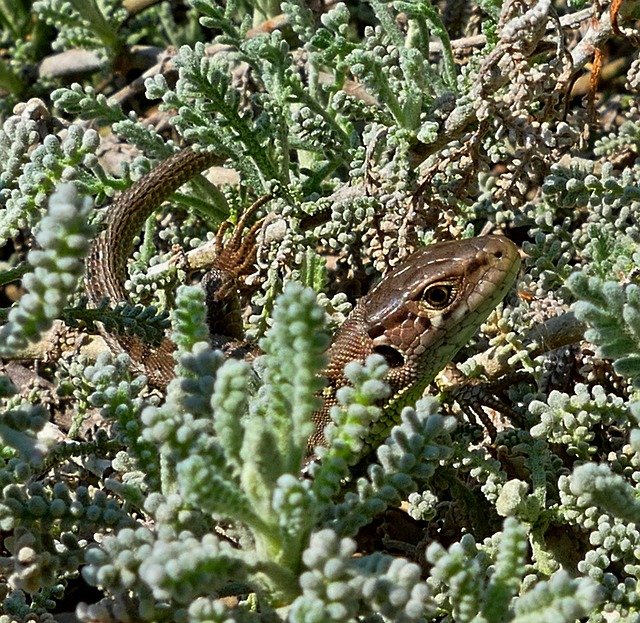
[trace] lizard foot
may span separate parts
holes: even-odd
[[[254,203],[244,212],[225,243],[225,235],[233,225],[228,221],[222,223],[216,235],[214,246],[214,259],[210,268],[200,281],[206,295],[207,319],[212,343],[217,344],[219,335],[236,340],[243,340],[244,334],[242,319],[241,296],[245,296],[255,289],[255,285],[247,286],[245,278],[252,273],[257,253],[256,240],[264,219],[259,219],[247,229],[248,224],[258,211],[271,197],[265,196]]]

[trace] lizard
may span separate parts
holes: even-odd
[[[328,362],[323,374],[328,380],[322,395],[325,405],[313,414],[315,430],[308,443],[308,455],[316,445],[326,445],[323,430],[330,421],[330,408],[337,403],[336,390],[347,384],[343,367],[351,360],[364,361],[369,354],[380,353],[390,366],[386,378],[392,392],[382,407],[383,416],[369,436],[367,445],[375,444],[398,421],[401,408],[419,397],[436,375],[466,343],[510,289],[519,271],[520,258],[517,246],[505,236],[491,235],[474,238],[433,243],[414,252],[388,272],[368,294],[361,298],[334,337],[327,354]],[[112,303],[128,299],[123,285],[134,238],[141,230],[145,220],[177,189],[203,170],[222,161],[215,154],[186,147],[162,162],[116,198],[108,212],[106,226],[94,242],[86,261],[86,289],[94,306],[107,297]],[[243,233],[245,219],[240,219],[229,247],[220,248],[211,274],[203,279],[208,305],[219,306],[226,321],[209,329],[216,339],[216,346],[229,346],[233,352],[242,341],[239,307],[231,301],[242,278],[255,259],[255,244],[258,222]],[[173,342],[166,336],[158,347],[151,347],[134,336],[115,336],[102,329],[101,333],[112,351],[129,353],[134,368],[146,375],[151,385],[162,388],[174,377]],[[220,310],[208,309],[208,318],[221,318]],[[219,335],[226,327],[230,327],[227,335]]]

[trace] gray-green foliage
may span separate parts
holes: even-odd
[[[411,482],[412,471],[426,479],[434,470],[419,462],[419,456],[434,463],[443,452],[436,440],[447,428],[431,408],[405,414],[405,421],[393,435],[386,452],[379,451],[381,463],[357,483],[361,492],[370,491],[362,506],[349,500],[337,505],[324,489],[327,480],[337,481],[344,471],[336,471],[335,450],[329,450],[321,467],[323,478],[301,481],[298,476],[310,430],[310,415],[318,403],[313,393],[321,386],[316,373],[322,368],[325,337],[316,325],[323,318],[312,291],[290,284],[276,306],[273,325],[263,342],[265,353],[260,369],[264,383],[253,400],[247,395],[252,381],[248,364],[233,360],[214,363],[211,375],[192,379],[186,374],[170,384],[166,406],[147,407],[142,414],[142,438],[159,448],[161,491],[148,497],[145,506],[157,529],[124,530],[88,552],[85,576],[92,583],[112,586],[116,593],[124,589],[125,570],[114,564],[114,557],[127,560],[126,569],[146,617],[155,617],[162,607],[155,600],[170,600],[186,606],[201,595],[224,590],[232,582],[258,592],[265,612],[272,606],[292,605],[291,620],[303,620],[302,611],[317,620],[328,606],[316,595],[334,594],[336,581],[346,582],[335,607],[357,600],[337,621],[380,610],[396,620],[419,621],[427,589],[413,586],[419,571],[417,565],[378,554],[350,562],[356,544],[348,538],[340,543],[338,534],[353,531],[397,499]],[[204,343],[190,340],[186,330],[198,336],[197,321],[173,325],[181,343],[192,342],[192,348],[180,354],[178,365],[190,370],[185,360],[208,352]],[[378,394],[366,395],[376,369],[372,364],[358,373],[355,387],[371,402]],[[216,520],[232,521],[231,532],[244,547],[235,549],[214,531]],[[193,307],[198,291],[183,291],[178,302]],[[216,416],[215,421],[203,400],[207,391]],[[330,539],[337,541],[335,551],[326,549]],[[315,568],[322,575],[310,582]],[[326,531],[310,536],[324,524]],[[336,577],[338,564],[345,570]],[[298,579],[305,565],[309,571]]]
[[[371,0],[365,5],[336,4],[319,13],[302,1],[194,0],[181,18],[167,2],[134,16],[115,0],[47,0],[9,5],[0,0],[0,84],[10,95],[0,105],[0,233],[2,286],[20,279],[27,292],[11,311],[1,310],[0,353],[18,356],[54,322],[131,333],[157,343],[168,321],[149,301],[171,308],[177,375],[161,398],[129,371],[129,357],[103,354],[91,362],[73,346],[38,368],[54,387],[23,382],[15,365],[0,376],[0,623],[52,620],[50,612],[79,573],[105,593],[102,600],[77,606],[81,621],[272,622],[476,621],[635,621],[640,611],[637,584],[640,577],[637,484],[640,479],[640,403],[636,394],[639,349],[637,277],[640,165],[629,156],[637,153],[640,118],[636,103],[640,64],[631,63],[624,92],[608,102],[617,115],[605,132],[568,91],[595,48],[620,42],[606,15],[557,17],[562,3],[481,0],[457,15],[451,3]],[[406,407],[388,439],[362,468],[362,433],[376,422],[388,390],[384,357],[349,363],[326,436],[331,444],[300,478],[313,411],[319,407],[328,326],[336,326],[353,303],[333,289],[332,277],[355,290],[414,248],[435,238],[472,235],[499,226],[521,241],[525,253],[524,296],[484,327],[484,336],[512,368],[525,361],[539,388],[508,388],[518,417],[488,442],[479,426],[455,420],[430,396]],[[130,272],[131,301],[88,307],[82,296],[82,259],[104,215],[80,196],[91,195],[99,208],[185,141],[221,155],[240,181],[217,187],[202,177],[171,200],[190,217],[151,219]],[[248,327],[264,352],[255,362],[227,359],[209,344],[203,291],[193,287],[175,288],[180,262],[161,268],[171,244],[187,250],[202,246],[222,219],[236,219],[253,199],[272,194]],[[176,45],[177,81],[159,72],[146,80],[146,96],[171,118],[173,140],[145,121],[143,97],[133,111],[100,90],[121,85],[109,71],[134,57],[130,44]],[[19,64],[37,61],[46,23],[56,51],[82,47],[100,59],[101,75],[66,87],[40,78],[30,90]],[[533,357],[527,332],[572,303],[597,351]],[[108,133],[141,152],[116,175],[109,172],[95,154]],[[454,43],[479,16],[484,40],[459,64]],[[409,514],[427,523],[395,526],[385,511],[409,499]],[[257,35],[253,29],[282,12],[288,25]],[[624,34],[630,9],[624,2],[617,18]],[[592,151],[581,134],[588,122],[595,139]],[[339,257],[336,271],[323,264],[328,251]],[[34,98],[49,93],[56,110]],[[63,430],[66,415],[75,420],[69,436]],[[597,357],[612,360],[617,377]],[[468,353],[487,347],[480,337]],[[99,425],[87,432],[81,418]]]
[[[617,373],[628,378],[638,386],[640,382],[640,289],[634,284],[630,284],[626,288],[614,282],[604,282],[594,277],[588,279],[582,271],[573,274],[567,284],[578,299],[574,306],[576,316],[590,325],[585,337],[598,347],[599,356],[613,360],[613,366]]]
[[[22,277],[23,285],[28,291],[9,314],[9,322],[0,329],[0,355],[9,356],[22,350],[29,341],[34,342],[41,338],[43,333],[51,327],[53,321],[59,318],[72,293],[76,291],[79,280],[83,272],[83,260],[88,250],[90,238],[93,232],[87,221],[91,208],[91,201],[78,198],[76,189],[71,185],[63,185],[51,196],[49,214],[40,221],[35,240],[41,248],[30,251],[27,260],[35,269]]]
[[[512,518],[504,521],[504,530],[481,546],[476,543],[471,535],[467,535],[447,551],[437,543],[431,544],[427,550],[427,558],[434,566],[428,583],[435,587],[443,585],[452,587],[446,594],[446,600],[438,603],[441,610],[447,613],[443,620],[460,622],[475,621],[513,621],[519,623],[538,620],[571,622],[588,613],[600,598],[597,584],[589,578],[571,579],[565,571],[555,572],[548,581],[540,582],[528,593],[518,596],[526,579],[527,532],[525,528]],[[581,598],[566,600],[571,595]],[[508,618],[504,617],[505,611],[509,612]]]

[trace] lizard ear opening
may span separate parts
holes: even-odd
[[[391,346],[387,345],[378,345],[373,348],[374,352],[384,357],[386,361],[390,368],[394,368],[401,367],[405,362],[403,355],[396,349]]]

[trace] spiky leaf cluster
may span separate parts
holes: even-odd
[[[86,221],[92,207],[90,201],[79,198],[73,185],[64,185],[52,196],[48,215],[41,222],[35,240],[41,248],[32,250],[27,257],[34,270],[23,277],[23,285],[29,292],[22,297],[19,305],[11,310],[8,323],[0,330],[0,355],[9,355],[25,347],[29,341],[37,341],[53,322],[60,317],[84,270],[84,259],[89,247],[88,241],[93,231]]]

